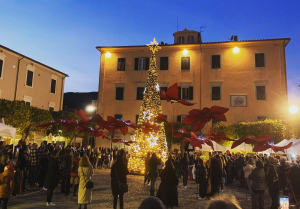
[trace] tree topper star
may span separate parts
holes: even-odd
[[[152,42],[149,42],[151,43],[146,45],[149,46],[151,51],[152,51],[152,52],[154,55],[156,51],[159,51],[157,50],[162,48],[159,46],[158,47],[158,43],[155,39],[155,37]]]

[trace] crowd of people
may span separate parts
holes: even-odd
[[[159,200],[166,209],[178,206],[178,186],[182,177],[183,189],[188,189],[189,181],[195,181],[198,186],[198,199],[201,201],[215,199],[224,191],[226,184],[231,184],[235,181],[247,191],[248,199],[252,201],[252,208],[264,208],[265,194],[270,195],[272,200],[271,209],[279,208],[279,195],[288,196],[292,202],[297,204],[300,199],[300,187],[295,186],[300,180],[300,169],[299,162],[284,155],[273,156],[250,154],[245,156],[241,153],[217,152],[209,153],[208,159],[199,152],[187,151],[183,154],[179,153],[169,154],[167,161],[163,163],[154,153],[147,153],[145,160],[145,168],[144,185],[150,184],[150,196]],[[21,139],[16,147],[4,146],[0,143],[0,202],[3,208],[7,208],[8,199],[12,196],[27,191],[27,187],[38,187],[42,191],[47,191],[46,206],[54,206],[52,198],[56,188],[60,185],[60,192],[66,195],[78,196],[78,208],[86,208],[92,200],[93,177],[95,169],[110,168],[111,186],[113,198],[113,208],[117,209],[119,199],[119,208],[123,209],[123,196],[129,189],[127,183],[127,176],[129,172],[127,167],[129,155],[123,150],[103,148],[76,148],[72,146],[65,147],[58,144],[27,144]],[[156,188],[157,177],[161,180],[160,185]]]
[[[288,159],[286,155],[278,156],[280,155],[269,156],[261,154],[258,155],[249,153],[246,157],[241,153],[219,152],[209,153],[209,159],[194,151],[186,152],[182,155],[179,153],[171,155],[166,163],[165,169],[161,173],[161,183],[155,196],[159,197],[167,208],[173,208],[173,206],[178,206],[178,195],[177,188],[179,180],[182,176],[183,188],[187,190],[188,184],[188,180],[195,180],[198,186],[198,200],[208,200],[215,196],[224,190],[226,184],[231,184],[236,180],[240,187],[246,188],[248,196],[248,200],[252,200],[252,208],[259,209],[264,208],[265,195],[269,195],[272,201],[270,209],[274,209],[279,207],[279,197],[284,196],[289,197],[291,203],[298,204],[300,199],[300,187],[297,187],[297,182],[300,182],[300,166],[298,161],[294,159]],[[152,173],[159,173],[157,170],[157,162],[155,153],[150,157],[150,152],[145,160],[145,166],[146,170],[144,184],[149,177],[153,186],[157,177]],[[150,192],[150,196],[154,195],[154,188],[151,186]]]

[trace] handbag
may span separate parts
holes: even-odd
[[[85,188],[88,189],[93,189],[94,187],[94,182],[90,181],[86,180],[88,181],[85,181]],[[82,172],[84,177],[85,177],[85,175],[83,171],[82,166],[81,168]]]
[[[127,183],[124,183],[120,182],[115,168],[114,168],[116,175],[119,186],[119,192],[123,192],[124,193],[128,192],[128,187]]]

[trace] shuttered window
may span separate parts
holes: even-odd
[[[211,99],[214,100],[221,100],[221,87],[219,86],[213,86],[211,89]]]
[[[178,87],[178,99],[193,100],[193,87],[191,86],[189,87]]]
[[[2,78],[3,66],[3,60],[0,59],[0,78]]]
[[[124,100],[124,87],[116,87],[116,100]]]
[[[115,118],[119,120],[122,120],[122,114],[115,114]]]
[[[266,100],[265,86],[256,86],[256,92],[257,100]]]
[[[256,53],[255,56],[255,67],[265,67],[265,58],[264,53]]]
[[[220,60],[221,56],[219,55],[212,55],[212,64],[211,68],[213,69],[217,69],[221,68],[220,64]]]
[[[181,60],[181,70],[190,70],[190,57],[182,57]]]
[[[26,85],[32,87],[33,83],[33,71],[27,70],[27,74]]]
[[[56,90],[56,80],[55,79],[51,79],[51,93],[55,94]]]
[[[168,88],[169,87],[160,87],[160,94],[163,89],[165,92],[166,92]],[[161,100],[165,100],[166,99],[160,98]]]
[[[168,57],[160,57],[160,70],[168,70]]]
[[[149,70],[149,58],[147,57],[145,58],[135,58],[135,65],[134,69],[137,70]]]
[[[124,58],[118,58],[117,72],[118,71],[125,71],[125,63],[126,59]]]
[[[143,100],[143,92],[144,94],[145,87],[137,87],[137,95],[136,100]]]

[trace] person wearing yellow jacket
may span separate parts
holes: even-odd
[[[0,202],[2,205],[2,209],[7,209],[8,198],[10,197],[13,191],[14,185],[14,167],[11,165],[7,165],[4,170],[4,172],[0,174]]]

